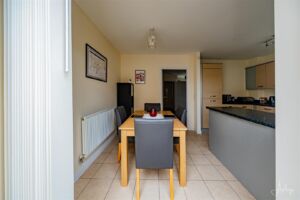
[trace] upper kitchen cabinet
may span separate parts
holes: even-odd
[[[261,89],[266,87],[266,66],[265,64],[261,64],[261,65],[256,66],[256,88]]]
[[[247,68],[246,69],[246,89],[251,90],[257,89],[256,88],[256,67],[249,67]]]
[[[268,63],[262,64],[255,66],[246,68],[246,89],[250,90],[259,89],[274,89],[275,87],[275,64],[274,62],[270,62]]]
[[[206,98],[220,98],[222,97],[223,87],[223,81],[222,83],[223,77],[222,68],[222,64],[203,64],[203,97]]]
[[[275,62],[269,62],[271,63],[267,63],[266,66],[266,88],[275,88]]]

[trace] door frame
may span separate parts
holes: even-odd
[[[189,98],[189,94],[187,84],[188,86],[189,76],[190,78],[189,73],[189,71],[187,67],[182,67],[184,68],[162,68],[161,71],[160,76],[161,74],[161,79],[160,77],[161,83],[160,91],[161,97],[161,102],[160,102],[162,106],[163,109],[163,73],[164,71],[181,70],[185,70],[186,74],[186,107],[187,111],[189,109],[189,105],[188,103],[190,99]],[[188,122],[188,117],[187,120]]]

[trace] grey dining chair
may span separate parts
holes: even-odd
[[[139,118],[136,118],[134,123],[135,131],[135,146],[136,168],[136,199],[139,200],[140,196],[140,169],[169,169],[170,179],[170,199],[174,200],[174,193],[173,170],[173,119],[152,120]]]
[[[115,114],[117,129],[117,135],[119,140],[118,147],[118,161],[120,161],[121,157],[121,131],[118,129],[125,120],[126,122],[127,116],[126,111],[124,106],[120,106],[115,109]],[[130,143],[134,143],[134,138],[130,137],[128,139],[129,144]]]
[[[182,113],[180,118],[181,122],[185,125],[187,124],[187,111],[185,108]]]
[[[145,103],[144,105],[144,109],[146,112],[150,112],[153,107],[157,112],[161,111],[161,104],[159,103]]]
[[[176,117],[180,119],[183,112],[184,108],[180,106],[179,106],[175,109],[175,113]]]
[[[181,113],[177,113],[180,114],[178,117],[181,122],[186,126],[187,122],[187,110],[185,109],[181,109],[183,110],[179,112]],[[176,147],[177,152],[179,149],[179,145],[178,147],[179,142],[179,138],[178,137],[174,137],[174,140],[173,141]]]

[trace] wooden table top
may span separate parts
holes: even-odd
[[[134,130],[134,117],[130,117],[118,128],[121,130]],[[178,118],[174,118],[174,126],[173,130],[176,131],[186,131],[187,129],[187,128]],[[175,115],[170,111],[162,111],[161,113],[164,115]],[[146,112],[142,111],[136,111],[132,114],[135,115],[142,115]]]

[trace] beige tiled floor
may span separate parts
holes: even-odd
[[[187,139],[187,187],[180,187],[178,180],[178,156],[174,151],[174,173],[175,195],[175,200],[214,200],[233,200],[237,199],[246,200],[254,198],[230,172],[213,154],[208,148],[207,135],[199,135],[189,132]],[[75,198],[79,200],[135,200],[135,159],[133,145],[129,150],[129,183],[127,187],[120,187],[120,166],[117,160],[117,140],[114,140],[111,144],[99,157],[94,163],[75,184]],[[141,200],[165,200],[169,199],[169,178],[167,170],[141,170]]]

